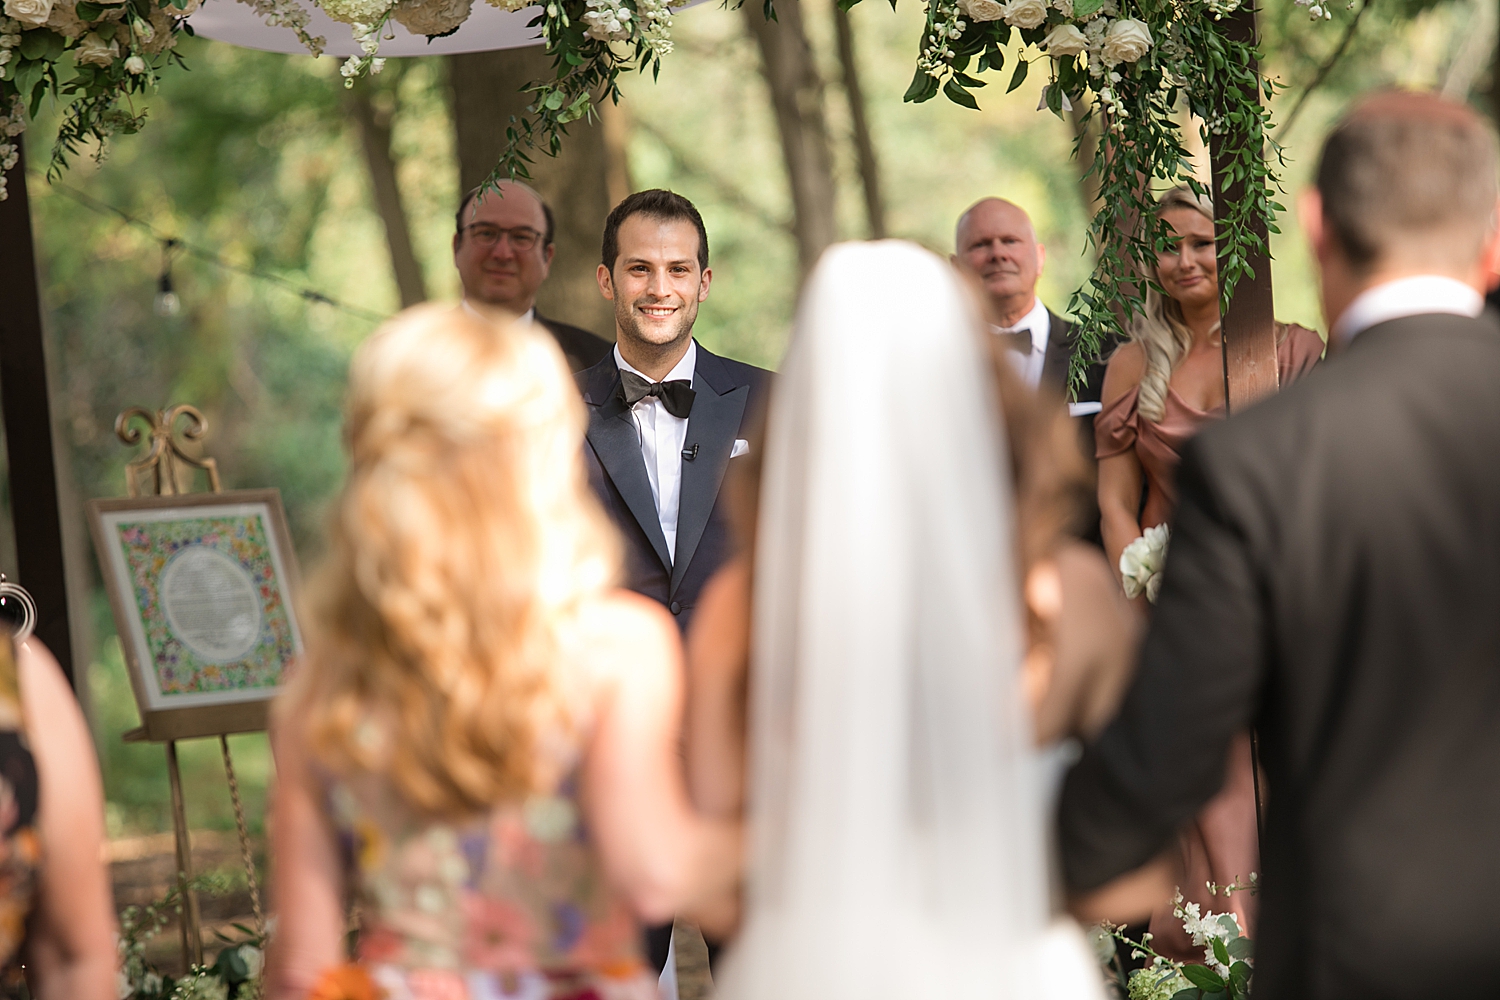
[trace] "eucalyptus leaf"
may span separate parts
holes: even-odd
[[[1234,958],[1240,960],[1248,959],[1253,957],[1254,943],[1251,939],[1241,936],[1229,942],[1227,949],[1228,953]]]

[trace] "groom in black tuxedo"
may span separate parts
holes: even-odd
[[[748,426],[769,383],[770,372],[708,352],[691,336],[700,303],[708,297],[711,281],[706,230],[697,209],[686,198],[663,189],[633,193],[613,210],[606,221],[598,277],[601,293],[615,304],[617,344],[604,359],[576,376],[589,410],[586,457],[591,484],[625,538],[628,587],[665,605],[685,633],[701,588],[732,553],[733,540],[720,492],[730,461],[748,453]]]
[[[749,425],[770,382],[770,372],[710,353],[691,337],[699,305],[708,296],[711,282],[706,229],[697,210],[686,198],[663,189],[632,193],[606,219],[598,277],[601,293],[615,305],[617,341],[608,356],[576,377],[589,412],[586,459],[590,483],[625,539],[627,586],[665,605],[685,633],[701,588],[733,552],[733,537],[720,490],[730,463],[748,453]],[[648,929],[649,951],[658,971],[666,964],[671,924]]]
[[[1267,788],[1254,996],[1278,999],[1421,998],[1460,992],[1492,978],[1500,953],[1492,917],[1500,889],[1500,396],[1500,327],[1481,308],[1499,260],[1496,137],[1469,108],[1427,95],[1384,93],[1361,102],[1331,133],[1300,217],[1317,254],[1333,359],[1281,393],[1203,432],[1185,448],[1178,476],[1179,503],[1161,592],[1135,679],[1119,715],[1066,778],[1058,817],[1064,873],[1082,916],[1129,919],[1150,903],[1149,877],[1138,871],[1223,785],[1228,742],[1249,725],[1258,730]]]

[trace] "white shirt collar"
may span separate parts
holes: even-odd
[[[1439,275],[1419,275],[1391,280],[1371,287],[1356,297],[1333,324],[1332,336],[1346,343],[1370,327],[1395,319],[1424,314],[1442,313],[1479,317],[1484,307],[1484,298],[1469,286],[1453,278]]]
[[[1025,329],[1030,331],[1032,337],[1033,353],[1044,354],[1046,349],[1050,330],[1050,317],[1046,306],[1039,297],[1034,297],[1032,307],[1022,319],[1013,327],[992,326],[994,332]]]
[[[472,316],[482,319],[488,319],[492,318],[473,305],[466,297],[461,300],[461,307]],[[536,317],[534,305],[520,316],[519,320],[523,322],[534,322]]]
[[[682,380],[693,381],[696,364],[696,339],[690,339],[688,348],[684,355],[668,374],[661,381]],[[619,369],[630,372],[649,381],[657,381],[629,364],[623,357],[617,343],[612,350],[616,364]]]

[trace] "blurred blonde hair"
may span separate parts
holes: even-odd
[[[1185,323],[1180,303],[1147,284],[1145,295],[1145,315],[1134,318],[1130,333],[1132,341],[1139,344],[1145,356],[1145,366],[1139,385],[1137,406],[1139,413],[1157,424],[1165,417],[1165,401],[1172,373],[1191,347],[1194,333]],[[1158,216],[1175,209],[1186,208],[1199,212],[1212,223],[1214,219],[1213,205],[1207,198],[1198,196],[1189,187],[1182,185],[1171,189],[1159,198],[1156,210]]]
[[[577,680],[561,652],[570,620],[582,604],[614,582],[620,559],[617,540],[587,486],[581,458],[586,416],[558,348],[529,325],[489,323],[447,306],[409,309],[386,323],[357,351],[351,366],[345,433],[351,466],[333,518],[330,550],[311,588],[306,661],[290,683],[284,710],[299,721],[312,754],[336,773],[377,773],[417,812],[438,818],[471,815],[534,790],[546,768],[541,751],[573,731]]]

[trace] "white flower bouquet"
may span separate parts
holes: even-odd
[[[1153,605],[1158,597],[1170,535],[1169,528],[1164,524],[1148,529],[1124,549],[1120,557],[1119,568],[1125,593],[1128,598],[1133,599],[1143,593]]]

